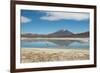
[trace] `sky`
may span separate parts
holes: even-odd
[[[53,11],[46,11],[30,10],[21,10],[21,16],[20,14],[21,23],[20,21],[21,27],[21,33],[26,33],[41,34],[47,34],[55,32],[59,30],[66,30],[66,29],[74,33],[79,33],[89,31],[89,26],[90,18],[89,13],[83,13],[69,12]]]

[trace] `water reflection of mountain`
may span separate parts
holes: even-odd
[[[61,46],[66,47],[68,46],[74,42],[76,41],[69,40],[65,41],[67,40],[49,40],[49,42],[51,42],[57,45],[63,47]]]
[[[23,40],[29,43],[31,43],[42,42],[46,44],[43,46],[47,46],[47,47],[51,45],[52,44],[53,44],[59,47],[67,47],[71,45],[72,44],[77,42],[78,43],[84,44],[84,42],[79,40]],[[85,41],[85,43],[86,43],[86,42]]]
[[[59,46],[60,47],[64,47],[77,46],[77,45],[83,47],[81,46],[85,46],[85,48],[88,44],[89,46],[89,42],[85,42],[80,40],[57,40],[55,41],[53,40],[48,41],[51,42]]]

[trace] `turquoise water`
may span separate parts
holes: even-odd
[[[77,40],[30,40],[32,41],[26,40],[21,40],[21,48],[66,48],[64,49],[69,48],[69,49],[72,48],[83,49],[87,48],[85,49],[89,49],[89,42],[85,42]]]

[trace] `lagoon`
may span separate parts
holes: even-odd
[[[77,40],[58,40],[60,39],[56,40],[52,39],[54,40],[49,40],[45,39],[47,40],[21,40],[21,48],[53,48],[51,49],[55,48],[62,49],[60,48],[69,49],[67,48],[71,49],[69,48],[73,49],[75,48],[78,49],[85,49],[83,48],[88,49],[89,49],[89,41]]]

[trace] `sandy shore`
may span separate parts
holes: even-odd
[[[24,63],[37,62],[41,62],[56,61],[60,61],[75,60],[88,60],[89,58],[89,50],[87,49],[52,49],[42,48],[44,49],[40,48],[21,48],[21,62]]]
[[[73,40],[73,41],[77,40],[85,42],[88,42],[89,40],[89,38],[21,38],[21,40]]]

